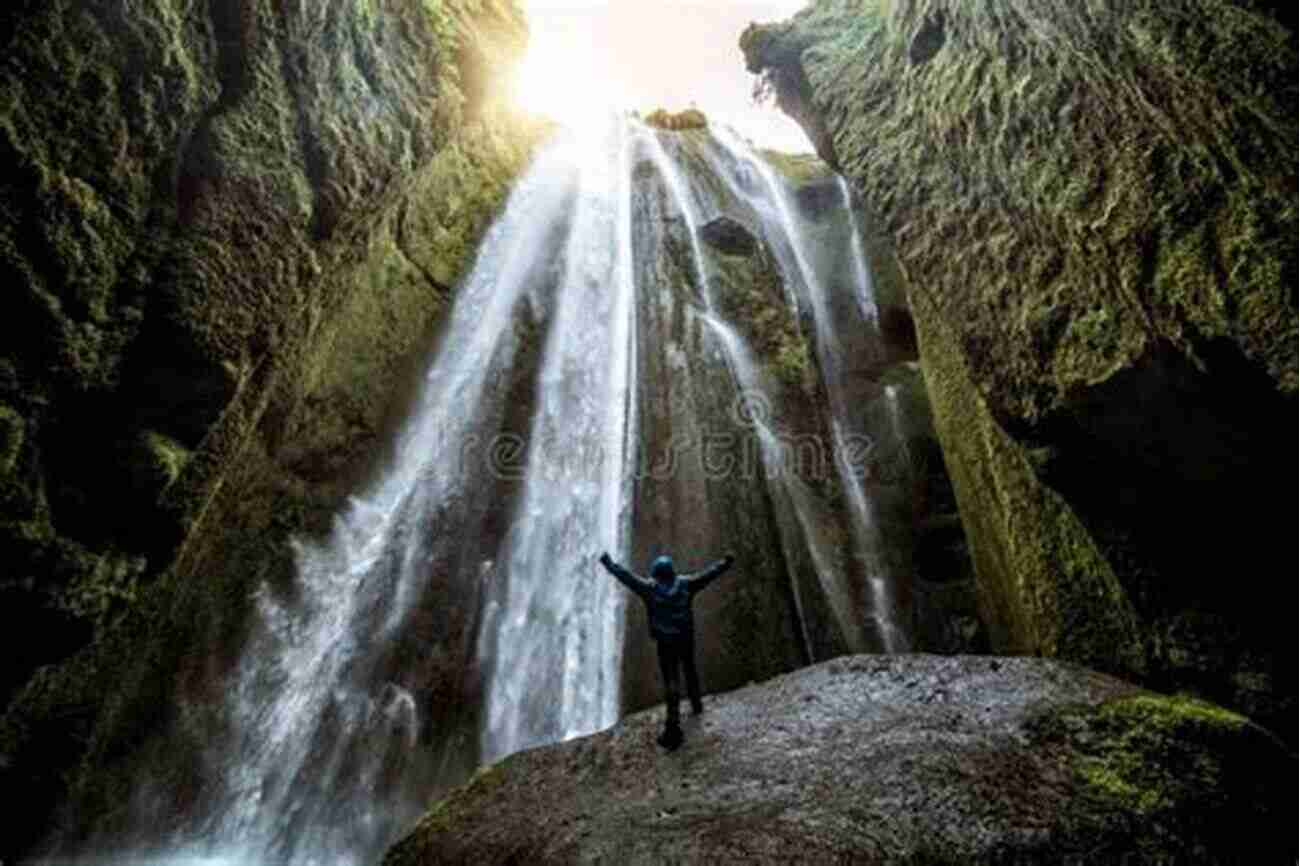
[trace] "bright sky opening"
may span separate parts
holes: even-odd
[[[807,4],[802,0],[524,0],[530,31],[530,46],[514,80],[514,98],[524,109],[548,116],[561,123],[581,128],[603,119],[611,109],[637,109],[644,114],[659,107],[675,112],[693,106],[705,112],[711,121],[730,125],[759,146],[790,152],[813,151],[803,131],[772,104],[755,105],[752,97],[753,77],[746,71],[737,40],[748,22],[784,20]]]

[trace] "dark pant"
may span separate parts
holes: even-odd
[[[680,723],[679,703],[680,699],[679,670],[684,669],[687,691],[694,711],[698,713],[702,708],[699,680],[694,657],[694,645],[693,634],[689,633],[679,638],[661,638],[657,640],[658,657],[665,688],[665,700],[668,726],[674,726]]]

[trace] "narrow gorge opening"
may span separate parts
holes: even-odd
[[[463,862],[1075,862],[1236,862],[1242,836],[1291,846],[1287,774],[1294,765],[1294,627],[1263,592],[1226,594],[1223,575],[1290,525],[1271,482],[1288,476],[1295,411],[1294,25],[1245,0],[1082,8],[1068,0],[574,4],[568,0],[321,0],[316,4],[110,1],[19,5],[0,29],[0,149],[16,168],[0,181],[0,269],[18,299],[0,320],[0,623],[17,638],[0,674],[0,783],[11,795],[2,863],[289,866]],[[640,573],[670,554],[683,574],[719,560],[732,567],[693,604],[694,636],[665,654],[662,624],[625,591],[639,585],[604,554]],[[693,652],[705,690],[681,726],[668,676],[674,652]]]

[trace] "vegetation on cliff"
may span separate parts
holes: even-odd
[[[707,128],[708,123],[707,119],[703,112],[693,108],[686,109],[679,112],[671,112],[663,108],[659,108],[652,111],[645,116],[644,121],[647,125],[661,130],[678,131]]]
[[[196,696],[213,685],[188,650],[198,643],[229,647],[242,629],[248,588],[292,574],[288,534],[322,528],[349,482],[365,471],[403,380],[420,359],[476,240],[543,130],[505,115],[493,83],[525,41],[521,15],[508,3],[468,0],[449,3],[327,2],[296,12],[263,0],[225,6],[154,0],[144,4],[48,4],[18,12],[2,32],[6,59],[0,73],[0,151],[11,170],[0,183],[0,269],[11,294],[0,332],[0,547],[7,569],[0,589],[5,629],[30,635],[0,670],[0,694],[9,706],[0,729],[5,787],[27,792],[0,857],[19,851],[55,797],[70,784],[107,813],[123,802],[119,759],[160,727],[176,683]]]
[[[1262,574],[1245,563],[1289,538],[1296,518],[1291,492],[1277,485],[1295,466],[1297,361],[1296,252],[1296,53],[1293,20],[1273,18],[1253,3],[1104,3],[914,0],[884,4],[821,0],[788,22],[750,27],[741,40],[750,70],[761,73],[783,107],[802,122],[822,156],[845,172],[865,201],[907,286],[938,427],[976,565],[981,610],[997,650],[1069,657],[1166,688],[1191,688],[1295,736],[1294,619],[1278,611],[1265,587],[1291,573]],[[1256,587],[1245,591],[1237,581],[1245,568]]]

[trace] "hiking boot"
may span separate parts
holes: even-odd
[[[672,724],[668,724],[657,740],[658,744],[665,749],[669,751],[675,750],[682,744],[684,737],[680,726]]]

